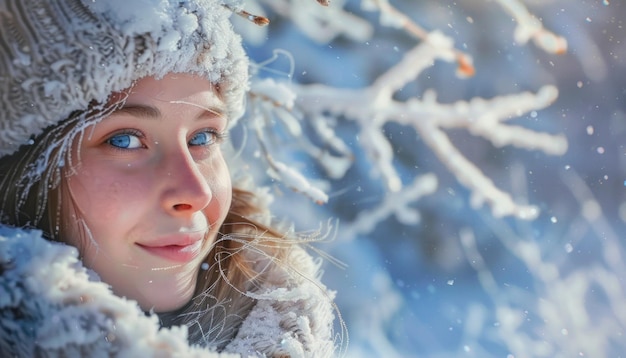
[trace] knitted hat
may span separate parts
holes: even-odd
[[[168,73],[190,73],[202,75],[214,84],[218,84],[231,123],[243,114],[243,99],[247,86],[248,60],[242,48],[240,37],[234,33],[228,18],[232,13],[216,0],[0,0],[0,157],[12,153],[46,128],[66,118],[74,111],[87,109],[92,103],[105,103],[111,93],[130,87],[135,80],[148,76],[161,77]]]

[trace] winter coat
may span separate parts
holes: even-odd
[[[284,283],[278,287],[262,287],[250,294],[257,301],[241,325],[234,339],[228,343],[223,352],[187,344],[187,327],[160,328],[157,315],[144,313],[136,302],[114,295],[109,286],[98,280],[95,274],[83,266],[74,247],[43,239],[37,230],[28,231],[0,225],[0,357],[73,357],[77,356],[100,357],[235,357],[261,356],[276,357],[328,357],[333,355],[334,345],[332,334],[333,314],[332,294],[318,280],[319,265],[303,249],[296,247],[288,253],[298,265],[297,270],[303,275],[293,275],[277,266],[270,269],[270,273]]]

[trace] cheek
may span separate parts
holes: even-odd
[[[76,209],[87,223],[96,225],[114,220],[117,225],[136,210],[137,206],[145,196],[143,192],[143,186],[138,184],[136,180],[132,180],[128,178],[122,178],[118,175],[112,175],[106,172],[88,170],[84,170],[68,178],[68,188]]]

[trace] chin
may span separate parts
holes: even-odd
[[[185,291],[174,293],[175,291],[164,288],[149,291],[154,291],[141,295],[147,299],[137,300],[141,309],[147,312],[153,311],[151,312],[161,313],[174,311],[181,308],[191,300],[194,291],[194,287],[185,290]],[[167,295],[167,297],[162,297],[163,295]]]
[[[165,270],[160,272],[158,276],[151,275],[134,281],[136,282],[131,289],[124,292],[116,292],[115,287],[113,285],[114,292],[119,296],[125,297],[137,301],[142,310],[149,312],[153,312],[160,313],[174,311],[182,307],[192,299],[195,289],[197,272],[184,274],[179,272],[177,273]],[[188,277],[191,274],[193,278]]]

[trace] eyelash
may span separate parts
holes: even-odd
[[[227,132],[223,131],[219,131],[214,129],[206,129],[193,133],[196,134],[200,132],[207,132],[214,136],[215,140],[212,144],[219,144],[223,142],[226,138],[227,136]]]
[[[214,145],[218,145],[223,142],[226,137],[226,132],[218,131],[214,129],[203,129],[193,133],[193,134],[187,144],[191,147],[194,147],[198,149],[207,149]],[[189,143],[194,136],[201,133],[206,133],[210,136],[212,136],[212,141],[206,144],[200,145],[193,145],[189,144]]]
[[[124,148],[113,145],[109,142],[115,137],[121,135],[132,135],[142,140],[146,139],[144,135],[141,131],[133,129],[125,129],[118,132],[116,132],[107,137],[104,143],[108,145],[112,149],[120,151],[125,152],[138,149],[139,148]],[[219,144],[223,142],[227,137],[227,132],[223,131],[219,131],[214,129],[202,129],[193,133],[194,136],[199,133],[207,133],[214,137],[214,141],[205,145],[189,145],[195,147],[208,147],[215,144]],[[145,148],[145,145],[142,147]]]
[[[111,149],[123,152],[127,152],[131,150],[135,150],[138,148],[124,148],[116,146],[110,143],[111,140],[117,136],[124,135],[129,135],[137,137],[141,141],[143,141],[145,137],[141,131],[133,129],[125,129],[114,133],[107,137],[104,143],[108,145]]]

